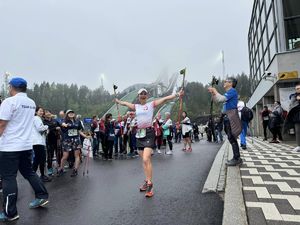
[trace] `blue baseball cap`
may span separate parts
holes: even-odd
[[[27,87],[27,81],[20,77],[14,77],[16,78],[12,78],[9,83],[10,85],[17,88],[26,87]]]

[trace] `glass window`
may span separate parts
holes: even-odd
[[[264,26],[266,18],[265,9],[265,4],[264,3],[266,2],[263,2],[262,5],[261,20],[262,28]]]
[[[263,48],[261,43],[260,42],[259,49],[259,57],[261,58],[259,58],[261,61],[263,54]]]
[[[262,42],[263,40],[263,46],[265,49],[268,44],[268,40],[267,35],[266,28],[265,28],[262,35],[263,37]]]
[[[271,60],[277,52],[276,47],[276,42],[274,36],[273,36],[270,42],[269,48],[270,52],[270,54]]]
[[[268,55],[266,51],[265,54],[263,58],[264,60],[264,70],[266,70],[269,64],[268,59]]]
[[[286,41],[288,50],[300,48],[300,1],[298,0],[283,0],[284,22],[285,20],[285,31],[287,40]]]
[[[286,34],[288,45],[288,49],[296,49],[300,48],[300,17],[298,18],[285,20],[285,24]]]
[[[291,17],[300,15],[300,1],[298,0],[283,0],[283,5],[284,17]]]
[[[273,11],[272,9],[269,13],[267,21],[268,31],[270,37],[272,33],[273,33],[274,29],[274,20]]]
[[[266,0],[266,7],[268,10],[270,6],[273,1],[274,0]]]

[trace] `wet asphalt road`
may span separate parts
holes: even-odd
[[[153,159],[154,173],[154,198],[146,199],[138,189],[144,178],[140,159],[116,160],[111,162],[99,160],[91,160],[88,176],[82,176],[82,169],[77,178],[70,178],[71,170],[61,177],[55,177],[51,183],[46,183],[50,196],[50,202],[47,207],[33,210],[28,208],[27,204],[33,197],[33,193],[28,183],[22,177],[18,177],[19,189],[18,210],[21,219],[9,224],[24,225],[157,225],[189,225],[222,224],[223,202],[217,194],[200,194],[212,163],[220,145],[207,143],[203,141],[194,145],[192,154],[181,152],[182,144],[175,144],[175,152],[173,156],[161,155],[154,155]]]

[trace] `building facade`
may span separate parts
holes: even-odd
[[[289,96],[293,92],[295,84],[300,81],[299,77],[300,69],[300,0],[254,0],[252,14],[249,28],[248,39],[249,60],[250,70],[250,77],[253,82],[251,84],[251,90],[252,94],[247,105],[254,110],[255,114],[253,126],[254,130],[254,135],[262,135],[261,118],[260,113],[265,105],[272,109],[274,101],[280,101],[284,109],[288,112]],[[293,138],[292,136],[288,138]]]

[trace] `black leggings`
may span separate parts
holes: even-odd
[[[173,137],[170,135],[166,137],[167,138],[163,140],[163,141],[165,145],[167,141],[168,142],[169,148],[169,150],[173,150],[173,145],[172,141]]]
[[[43,145],[33,145],[34,155],[35,153],[33,164],[33,170],[36,172],[39,166],[41,176],[43,176],[45,175],[44,172],[46,161],[46,153],[45,146]]]
[[[58,157],[57,154],[58,156],[57,147],[57,140],[50,140],[52,141],[48,141],[47,146],[47,168],[50,169],[51,169],[53,165],[52,164],[52,163],[54,156],[54,152],[57,158]]]

